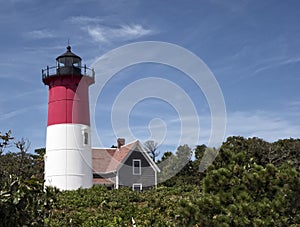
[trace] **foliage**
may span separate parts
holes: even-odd
[[[0,226],[20,226],[18,225],[27,226],[40,226],[44,225],[44,220],[51,214],[52,206],[55,201],[56,193],[54,189],[48,188],[44,192],[42,175],[37,174],[43,172],[43,165],[40,163],[42,158],[39,154],[35,155],[27,153],[29,146],[28,140],[22,139],[14,142],[10,131],[0,138],[1,151],[0,158]],[[4,149],[12,147],[14,145],[19,152],[4,152]]]
[[[45,148],[34,150],[39,153],[32,154],[27,152],[29,145],[28,140],[21,139],[21,140],[13,143],[17,149],[17,152],[6,152],[0,155],[0,185],[8,181],[11,175],[17,176],[23,179],[27,179],[33,177],[33,176],[37,178],[41,181],[43,181],[44,163],[43,157]]]
[[[235,226],[248,225],[253,222],[256,225],[275,225],[283,226],[287,224],[294,224],[300,222],[299,207],[296,207],[295,197],[299,199],[300,174],[293,168],[289,166],[284,166],[277,168],[272,164],[267,164],[266,167],[252,163],[240,166],[236,164],[217,169],[212,169],[203,180],[203,188],[204,196],[211,199],[212,203],[211,206],[218,206],[221,208],[213,212],[212,220],[207,220],[206,224],[221,224],[225,217],[229,226]]]
[[[91,189],[63,192],[58,193],[56,206],[48,223],[51,226],[131,226],[132,217],[138,226],[217,226],[221,225],[228,226],[240,226],[251,225],[264,226],[268,225],[285,226],[299,223],[299,206],[297,202],[299,198],[299,173],[289,166],[278,168],[271,164],[265,168],[254,164],[251,168],[251,172],[242,176],[242,178],[236,177],[234,173],[225,168],[214,170],[203,179],[202,187],[195,185],[186,185],[170,187],[161,186],[157,188],[140,193],[124,188],[117,190],[109,190],[100,186],[95,186]]]
[[[109,190],[100,186],[95,186],[90,189],[82,189],[75,191],[66,191],[58,193],[58,200],[57,207],[53,212],[52,219],[48,221],[50,226],[110,226],[132,226],[132,218],[134,219],[137,226],[178,226],[180,223],[180,211],[178,208],[178,199],[185,197],[191,199],[190,196],[201,196],[201,189],[198,187],[183,187],[175,188],[160,187],[156,189],[149,190],[141,193],[133,191],[127,188],[122,188],[118,190]]]
[[[189,157],[187,165],[174,177],[163,183],[158,188],[140,193],[124,188],[117,190],[109,190],[100,186],[95,186],[90,189],[59,193],[57,206],[53,211],[52,218],[49,222],[50,226],[132,226],[132,217],[137,226],[272,226],[287,226],[300,224],[300,207],[299,203],[300,189],[300,174],[295,165],[297,161],[293,152],[290,152],[293,163],[288,156],[285,162],[273,163],[268,158],[271,154],[263,147],[262,155],[255,143],[274,149],[272,144],[256,139],[229,138],[219,150],[219,154],[213,164],[207,170],[205,174],[199,175],[199,163],[207,150],[206,146],[198,146],[195,151],[195,160],[190,159],[191,150],[187,145],[179,147],[175,154],[168,152],[159,164],[168,159],[176,166],[179,157]],[[164,170],[171,171],[171,165],[164,165]]]
[[[273,143],[269,143],[259,138],[255,137],[246,139],[246,138],[238,136],[228,137],[226,142],[224,142],[221,148],[225,154],[227,150],[236,153],[245,152],[246,156],[246,159],[252,159],[258,164],[264,166],[268,164],[273,164],[278,167],[284,163],[289,162],[291,165],[299,170],[300,164],[300,152],[299,154],[300,146],[300,139],[287,139],[279,140]],[[219,156],[218,158],[226,160],[226,157],[222,156],[222,157]]]
[[[178,147],[176,152],[174,156],[174,153],[168,152],[162,157],[162,161],[158,162],[158,165],[161,171],[158,176],[159,183],[160,182],[165,182],[166,187],[167,186],[171,186],[173,185],[177,182],[176,178],[178,177],[178,173],[181,175],[188,175],[185,173],[188,173],[190,168],[191,162],[192,152],[191,148],[187,145],[186,144]]]
[[[11,143],[11,134],[5,134],[1,139],[0,172],[1,176],[0,187],[0,226],[128,226],[132,226],[132,220],[139,226],[295,226],[300,223],[300,201],[299,140],[291,139],[280,140],[272,144],[257,138],[229,137],[219,149],[208,148],[204,145],[197,146],[194,151],[194,159],[192,159],[193,150],[187,145],[180,146],[175,153],[166,152],[159,163],[162,172],[160,180],[172,174],[176,176],[160,184],[158,188],[140,192],[133,191],[128,188],[121,188],[117,190],[109,190],[101,186],[95,186],[90,189],[81,189],[74,191],[59,191],[48,187],[44,192],[42,183],[43,173],[43,156],[46,149],[37,149],[35,154],[27,154],[25,143]],[[15,144],[19,150],[17,153],[3,152],[8,146]],[[199,172],[200,163],[205,167],[206,172]],[[211,158],[215,159],[212,165],[208,166]],[[216,152],[220,153],[215,157]]]
[[[55,190],[48,188],[45,193],[43,190],[43,184],[39,180],[35,178],[25,179],[20,178],[11,176],[8,182],[1,186],[0,197],[0,226],[17,226],[21,224],[24,226],[43,226],[45,218],[49,217],[51,212],[52,206],[55,200]]]
[[[1,138],[0,147],[0,155],[1,155],[3,151],[10,143],[10,141],[14,139],[11,135],[11,131],[9,129],[9,131],[3,134],[0,131],[0,140]]]

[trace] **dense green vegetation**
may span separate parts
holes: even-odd
[[[29,142],[24,139],[17,141],[11,136],[11,132],[3,134],[0,133],[0,226],[43,226],[45,218],[49,217],[56,198],[57,190],[49,188],[44,192],[43,183],[43,156],[45,149],[37,149],[35,154],[31,154],[27,152],[29,147]],[[6,150],[14,150],[14,152],[10,152]]]
[[[163,165],[160,179],[164,178],[167,172],[177,170],[181,164],[180,159],[187,165],[173,177],[160,184],[158,188],[142,192],[134,192],[127,188],[122,188],[118,190],[109,190],[100,186],[95,186],[90,189],[80,189],[76,191],[66,191],[62,192],[49,188],[44,193],[43,188],[43,149],[37,150],[35,154],[27,154],[24,141],[22,146],[13,143],[10,134],[0,134],[0,226],[31,226],[132,226],[133,219],[137,226],[296,226],[300,225],[300,139],[284,139],[273,143],[269,143],[258,138],[229,137],[218,150],[219,154],[211,165],[203,172],[199,172],[199,166],[206,150],[214,156],[217,150],[212,148],[208,149],[203,145],[196,147],[194,151],[186,145],[180,146],[176,153],[166,152],[161,161],[167,159],[171,160],[168,165]],[[7,151],[9,144],[17,147],[18,152],[11,153]]]

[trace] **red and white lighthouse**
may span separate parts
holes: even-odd
[[[74,190],[80,188],[88,188],[92,186],[92,171],[91,142],[89,103],[89,97],[88,90],[90,85],[94,83],[94,71],[86,66],[82,67],[80,57],[71,52],[71,48],[69,45],[66,52],[56,58],[56,66],[47,68],[42,70],[43,82],[49,87],[48,117],[45,162],[45,186],[53,186],[63,190]]]

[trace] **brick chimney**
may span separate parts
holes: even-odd
[[[117,147],[119,148],[124,145],[125,145],[125,139],[123,138],[118,138],[117,141]]]

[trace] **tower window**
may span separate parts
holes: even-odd
[[[84,132],[84,145],[88,145],[89,143],[88,132]]]
[[[141,175],[141,160],[139,159],[133,159],[133,175]]]

